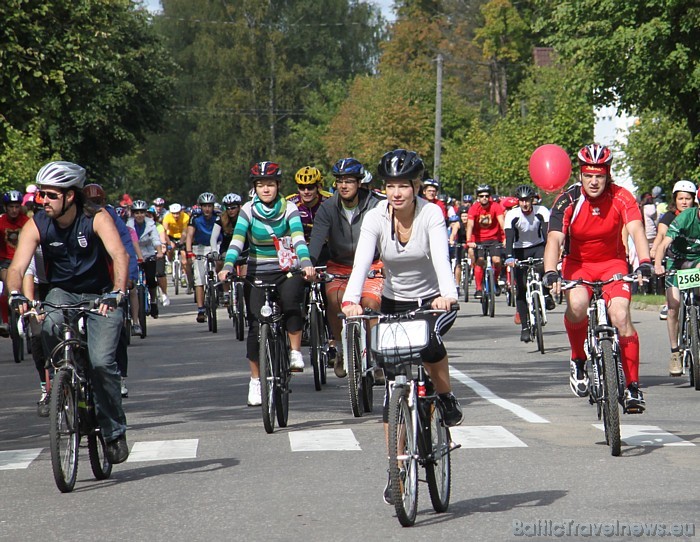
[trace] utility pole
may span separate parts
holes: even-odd
[[[442,80],[443,58],[442,54],[438,53],[436,61],[437,61],[436,101],[435,108],[435,124],[434,147],[434,171],[433,176],[435,180],[439,181],[439,173],[441,157],[441,140],[442,118]]]

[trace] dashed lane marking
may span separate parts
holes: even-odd
[[[463,426],[450,428],[450,433],[453,441],[458,444],[461,444],[462,448],[496,448],[519,447],[528,447],[525,443],[516,436],[501,426]]]
[[[198,445],[198,439],[183,439],[181,440],[134,442],[129,456],[126,462],[134,462],[157,461],[181,459],[191,459],[196,458]]]
[[[35,460],[42,451],[42,447],[38,449],[29,449],[5,451],[0,451],[0,470],[6,470],[27,469],[31,463]]]
[[[695,446],[695,444],[663,430],[657,426],[645,425],[620,425],[621,440],[627,445],[632,446],[652,447],[659,446]],[[604,431],[604,424],[593,424],[599,430]]]
[[[485,386],[454,367],[450,367],[450,374],[459,381],[470,388],[481,397],[498,406],[511,412],[525,421],[532,423],[550,423],[549,421],[526,408],[498,396]]]
[[[332,429],[330,430],[306,430],[289,433],[290,448],[294,452],[317,451],[361,451],[361,448],[351,429]]]

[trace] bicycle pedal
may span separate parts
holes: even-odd
[[[624,409],[624,413],[629,414],[640,414],[644,413],[645,409],[644,407],[640,406],[637,406],[633,407],[628,407]]]

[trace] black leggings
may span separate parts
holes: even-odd
[[[516,307],[521,319],[521,325],[524,330],[528,325],[528,309],[526,299],[526,288],[527,268],[515,267],[516,293]],[[529,258],[543,258],[545,245],[538,245],[533,247],[523,248],[513,248],[513,256],[518,260],[525,260]],[[542,275],[544,268],[542,263],[539,267],[540,276]],[[543,289],[546,296],[549,292],[549,289]]]
[[[291,332],[300,331],[303,327],[302,307],[304,292],[304,279],[298,275],[288,277],[286,273],[280,271],[279,273],[249,275],[248,280],[244,284],[244,294],[248,310],[249,331],[247,341],[247,358],[252,361],[259,361],[259,324],[258,320],[264,301],[264,291],[251,285],[249,281],[255,278],[267,283],[275,283],[277,287],[277,292],[285,323],[286,330]]]

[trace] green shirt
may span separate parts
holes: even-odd
[[[674,259],[679,261],[686,260],[695,261],[700,260],[700,218],[698,215],[698,208],[692,207],[679,214],[670,225],[665,235],[673,239],[670,248],[671,253]]]

